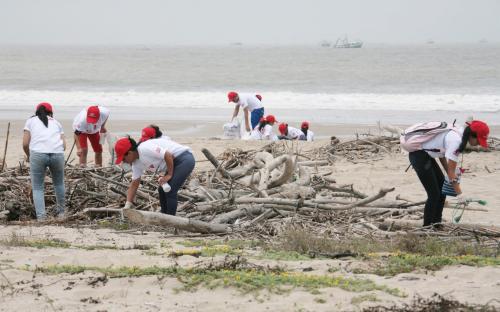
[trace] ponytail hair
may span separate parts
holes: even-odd
[[[470,138],[473,137],[477,137],[476,133],[474,133],[471,129],[469,125],[467,125],[464,130],[461,143],[457,151],[461,153],[464,151]]]
[[[137,143],[132,137],[128,136],[127,137],[131,145],[131,149],[130,147],[129,151],[137,151],[137,149],[140,143]]]
[[[157,125],[152,124],[150,125],[149,126],[149,127],[154,129],[155,130],[155,134],[154,138],[158,138],[162,137],[163,134]]]
[[[259,120],[258,130],[260,131],[268,124],[270,123],[264,118],[261,118],[260,122]]]
[[[52,112],[47,110],[45,106],[41,105],[39,105],[36,110],[35,115],[41,120],[44,125],[48,128],[48,116],[52,117],[53,115],[53,113]]]

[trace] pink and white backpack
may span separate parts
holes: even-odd
[[[458,133],[460,133],[458,129],[452,126],[448,126],[447,122],[427,122],[423,123],[420,123],[413,125],[408,128],[404,130],[400,137],[400,147],[408,152],[412,152],[420,150],[423,150],[422,144],[432,139],[439,134],[450,131],[455,131]]]

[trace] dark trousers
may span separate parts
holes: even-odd
[[[442,188],[445,178],[435,159],[431,158],[427,152],[423,151],[417,151],[409,153],[409,159],[412,166],[416,172],[419,179],[424,187],[428,197],[425,205],[424,214],[424,227],[435,223],[440,223],[442,220],[442,213],[446,197],[446,196],[442,194]]]
[[[172,215],[176,215],[177,205],[177,195],[179,190],[182,186],[193,170],[195,165],[195,160],[191,152],[187,151],[174,158],[174,172],[172,178],[168,182],[172,189],[168,193],[164,192],[161,186],[158,188],[161,208],[161,212],[167,214]]]

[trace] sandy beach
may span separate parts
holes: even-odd
[[[3,246],[0,251],[0,285],[2,289],[0,311],[25,310],[88,311],[215,311],[228,308],[243,311],[267,310],[284,311],[359,311],[363,308],[377,304],[387,305],[409,303],[415,295],[429,298],[436,293],[470,304],[491,304],[498,306],[497,298],[500,291],[499,266],[476,267],[466,266],[448,266],[436,272],[421,271],[386,277],[369,274],[353,274],[349,268],[364,265],[359,259],[337,260],[305,260],[295,261],[262,259],[254,255],[260,251],[245,250],[254,265],[279,266],[293,272],[308,271],[312,275],[325,275],[333,268],[342,276],[366,278],[376,283],[401,290],[406,296],[395,296],[383,291],[353,292],[333,287],[321,288],[319,292],[310,292],[298,287],[280,295],[266,292],[243,294],[238,290],[230,287],[211,289],[199,286],[195,293],[175,290],[183,286],[176,278],[151,276],[108,279],[105,274],[89,271],[76,274],[33,274],[30,268],[57,266],[78,266],[104,268],[115,267],[136,267],[141,268],[178,266],[182,268],[190,268],[225,259],[222,255],[209,258],[198,258],[186,255],[175,259],[167,255],[174,250],[186,250],[183,244],[190,236],[178,236],[169,232],[144,232],[140,235],[108,229],[95,229],[45,225],[35,226],[0,225],[0,239],[6,241],[19,237],[29,240],[38,239],[63,241],[71,247],[62,248],[50,247],[46,248]],[[382,153],[373,159],[353,161],[341,158],[331,166],[332,176],[339,184],[354,184],[357,189],[367,194],[373,194],[383,187],[396,187],[395,191],[388,195],[386,199],[393,199],[398,195],[412,201],[425,200],[425,193],[413,170],[405,171],[408,166],[407,154],[390,154]],[[463,178],[462,187],[467,194],[487,201],[486,212],[466,211],[461,221],[487,225],[500,225],[500,194],[495,190],[500,183],[499,152],[480,153],[472,152],[464,156],[464,167],[469,169]],[[246,150],[258,149],[268,142],[232,140],[220,140],[221,124],[216,122],[185,121],[171,122],[153,121],[179,142],[191,147],[197,161],[195,170],[206,170],[212,168],[201,152],[201,148],[208,147],[216,156],[230,147]],[[329,137],[334,134],[344,140],[353,139],[355,134],[378,133],[377,126],[353,125],[325,125],[314,128],[321,138],[314,142],[299,142],[297,149],[304,151],[329,144]],[[12,166],[22,159],[21,144],[23,120],[11,121],[7,165]],[[113,121],[108,128],[111,133],[138,136],[139,130],[150,121]],[[452,209],[444,209],[444,218],[450,221]],[[70,129],[70,120],[62,120],[64,128]],[[108,249],[94,249],[98,245],[113,246]],[[133,246],[149,245],[146,251]],[[0,133],[5,133],[5,124],[1,123]],[[206,237],[206,241],[220,238]],[[492,132],[498,132],[498,127],[493,127]],[[105,163],[110,156],[105,152]]]

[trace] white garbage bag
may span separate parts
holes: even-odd
[[[236,119],[231,122],[227,123],[223,125],[223,139],[240,139],[241,135],[240,130],[241,126],[239,120]]]

